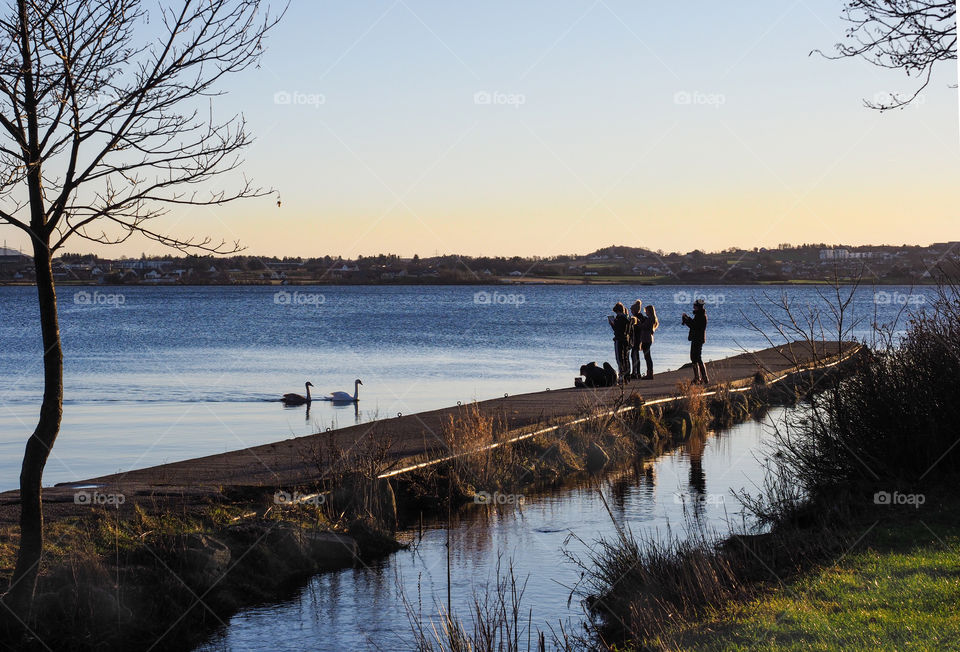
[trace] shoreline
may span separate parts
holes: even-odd
[[[694,280],[642,281],[629,278],[615,279],[584,279],[578,278],[564,279],[532,277],[482,281],[475,279],[460,281],[414,280],[365,282],[326,281],[319,279],[288,281],[239,282],[227,283],[206,282],[148,283],[107,283],[63,280],[57,282],[57,287],[275,287],[457,287],[499,287],[541,285],[582,286],[607,286],[686,287],[705,286],[728,287],[760,287],[783,286],[791,287],[814,286],[835,286],[846,287],[856,285],[867,287],[936,287],[936,280],[931,278],[923,282],[880,282],[851,278],[837,280],[829,279],[800,279],[725,282],[718,282],[715,278]],[[35,287],[35,283],[19,281],[0,281],[0,287]]]
[[[402,521],[409,527],[418,514],[437,513],[444,501],[458,506],[475,499],[485,489],[552,485],[580,474],[615,469],[614,461],[661,454],[702,430],[707,422],[728,423],[749,417],[751,406],[761,407],[775,391],[795,397],[795,388],[786,380],[805,378],[805,365],[823,371],[855,357],[859,344],[803,353],[803,347],[795,343],[711,363],[715,377],[733,374],[724,385],[713,386],[709,402],[703,392],[688,385],[688,395],[667,384],[669,395],[647,399],[612,388],[601,394],[592,390],[561,390],[514,396],[513,409],[538,397],[561,402],[561,413],[576,407],[578,418],[554,419],[545,427],[542,413],[525,427],[521,413],[509,417],[510,397],[493,400],[500,410],[482,404],[440,411],[450,419],[441,436],[451,456],[422,458],[438,449],[425,443],[415,455],[399,457],[389,449],[364,450],[327,468],[329,486],[315,485],[317,459],[306,465],[283,453],[288,479],[198,475],[198,466],[208,467],[211,457],[163,465],[183,468],[194,482],[176,482],[176,469],[143,469],[155,482],[109,476],[44,490],[48,525],[57,542],[75,537],[80,552],[54,565],[38,593],[38,608],[48,615],[63,610],[62,584],[74,585],[74,599],[96,614],[82,626],[108,636],[121,647],[151,634],[150,624],[139,624],[147,612],[161,622],[181,616],[177,609],[192,603],[194,595],[206,595],[204,608],[222,621],[241,607],[269,600],[283,586],[324,571],[393,553],[399,546],[391,534]],[[209,631],[202,609],[194,605],[171,640],[183,650],[195,643],[197,634]],[[15,492],[0,493],[0,515],[5,525],[0,552],[9,552],[15,537],[9,523],[16,512]],[[78,492],[125,496],[121,504],[76,503]],[[284,443],[301,446],[333,433],[319,434],[260,447],[268,449]],[[78,565],[101,569],[78,581]],[[664,374],[670,383],[686,375],[686,370]],[[403,470],[396,468],[404,459],[421,462]],[[69,626],[66,614],[52,628]],[[224,454],[228,457],[247,454],[250,450]],[[543,404],[535,399],[531,406],[536,412]],[[374,475],[356,469],[378,468]],[[422,421],[427,413],[406,417]],[[475,481],[488,476],[489,485]]]

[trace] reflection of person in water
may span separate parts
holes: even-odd
[[[705,440],[704,436],[693,435],[686,444],[686,448],[690,463],[688,481],[693,513],[696,517],[702,515],[706,502],[706,480],[702,462],[702,458],[705,447]]]
[[[690,464],[688,484],[693,492],[698,496],[704,496],[706,492],[706,482],[705,475],[702,464],[702,457],[705,445],[703,441],[691,440],[689,452]]]

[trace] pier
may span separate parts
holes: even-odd
[[[324,472],[317,464],[317,448],[331,445],[348,452],[390,441],[386,456],[390,464],[380,477],[389,477],[450,458],[442,432],[471,405],[485,416],[493,417],[500,426],[498,446],[530,437],[591,416],[676,400],[679,383],[692,377],[689,368],[662,372],[650,380],[634,380],[622,387],[600,388],[554,388],[429,411],[390,418],[233,451],[66,483],[45,490],[46,501],[63,500],[79,487],[101,487],[123,492],[126,496],[203,493],[228,487],[290,487],[308,483]],[[709,394],[723,387],[732,391],[746,391],[756,384],[772,384],[804,371],[836,365],[852,357],[861,347],[853,342],[823,342],[812,346],[805,342],[795,342],[706,363],[712,384],[704,390]],[[0,495],[0,502],[9,505],[16,500],[16,491]]]

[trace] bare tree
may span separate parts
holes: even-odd
[[[52,257],[72,236],[111,245],[138,234],[175,249],[225,253],[238,250],[238,244],[165,234],[150,223],[176,206],[217,205],[268,193],[238,176],[234,190],[207,191],[205,185],[219,175],[238,169],[240,151],[251,142],[240,114],[218,121],[202,107],[211,101],[224,77],[256,64],[262,51],[263,38],[278,20],[259,0],[179,0],[144,4],[143,0],[5,0],[6,10],[0,9],[0,220],[28,233],[33,249],[43,348],[44,391],[38,423],[26,446],[20,478],[21,540],[14,575],[3,600],[13,612],[21,615],[33,600],[43,544],[42,474],[60,429],[63,390],[62,355]]]
[[[845,41],[836,45],[837,55],[827,58],[861,57],[879,67],[903,70],[908,76],[920,78],[919,88],[909,94],[890,93],[888,100],[864,100],[867,107],[882,111],[905,106],[914,100],[929,85],[934,67],[940,62],[957,58],[956,5],[955,0],[848,0],[844,5],[842,16],[850,24]]]

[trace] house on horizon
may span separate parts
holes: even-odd
[[[32,266],[33,262],[33,258],[22,253],[18,250],[8,248],[5,246],[0,247],[0,272],[4,273],[9,272],[16,272],[27,266]]]
[[[822,261],[831,261],[846,260],[850,258],[850,251],[844,248],[837,248],[833,249],[821,249],[819,253],[819,259]]]

